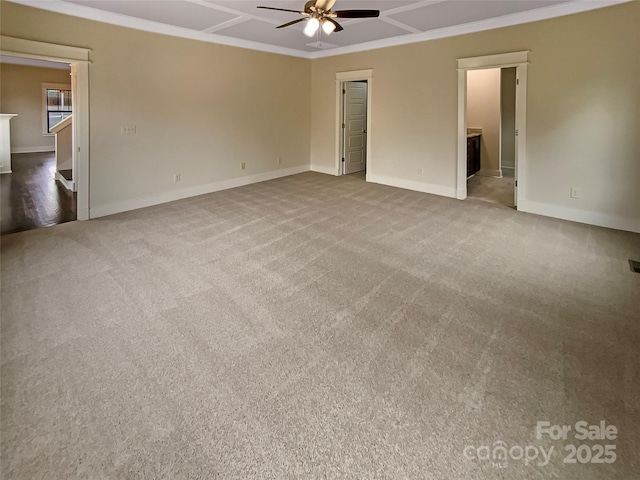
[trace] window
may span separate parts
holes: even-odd
[[[70,85],[48,84],[43,84],[43,101],[44,109],[43,130],[45,135],[51,135],[51,128],[61,121],[72,115],[72,94]]]

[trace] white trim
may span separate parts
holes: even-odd
[[[372,115],[373,69],[365,69],[363,70],[340,72],[336,72],[336,117],[335,124],[336,128],[335,135],[335,157],[334,167],[339,176],[342,174],[341,156],[342,118],[343,109],[342,98],[343,83],[349,81],[367,80],[367,124],[366,147],[366,181],[370,181],[369,177],[373,167],[371,143],[372,133]]]
[[[43,89],[49,89],[66,90],[70,90],[71,88],[71,83],[66,84],[54,83],[50,83],[43,82],[41,85]]]
[[[327,57],[425,41],[449,37],[526,23],[573,14],[629,2],[634,0],[574,0],[550,6],[489,19],[422,32],[372,41],[349,46],[313,52],[308,52],[294,48],[283,47],[230,37],[225,35],[208,33],[127,16],[61,1],[33,0],[7,0],[11,2],[63,14],[139,30],[212,43],[238,47],[267,52],[311,59]],[[398,13],[400,8],[389,12],[383,12],[381,20],[391,24],[395,20],[384,18],[389,14]],[[223,8],[215,4],[205,5],[218,10],[238,14],[235,10]],[[242,15],[268,23],[275,23],[264,18],[244,13]],[[301,34],[300,49],[305,47],[305,39]],[[193,3],[206,4],[200,1],[189,0]],[[66,58],[76,58],[69,55],[62,55]]]
[[[0,173],[12,173],[11,140],[11,128],[10,121],[19,114],[4,114],[0,113]]]
[[[310,168],[311,171],[326,174],[335,176],[339,176],[339,171],[334,168],[336,167],[329,167],[321,165],[314,165],[312,164]]]
[[[20,57],[16,57],[2,56],[0,59],[0,63],[9,65],[13,65],[27,67],[45,68],[48,69],[64,70],[69,71],[69,65],[64,63],[58,62],[52,62],[30,58]]]
[[[467,146],[466,123],[467,84],[467,79],[466,70],[458,69],[457,87],[458,91],[457,120],[457,144],[456,193],[455,198],[462,200],[466,199],[467,195],[467,161],[466,150]]]
[[[464,58],[457,59],[457,64],[459,69],[480,69],[507,68],[504,66],[517,66],[518,64],[528,62],[528,58],[529,50],[524,51],[513,52],[481,56]]]
[[[164,203],[229,189],[310,171],[308,165],[299,166],[225,180],[163,193],[147,197],[128,200],[103,205],[91,208],[91,218],[96,218]]]
[[[500,28],[559,17],[629,2],[634,0],[575,0],[546,7],[484,20],[432,30],[423,33],[403,35],[334,49],[308,53],[307,58],[313,59],[360,52],[393,46],[422,42]]]
[[[367,173],[367,181],[370,182],[394,187],[431,194],[447,197],[455,198],[455,189],[447,186],[431,184],[424,182],[420,182],[383,175],[371,174]]]
[[[395,19],[390,17],[387,12],[385,12],[387,15],[380,15],[379,20],[404,30],[413,34],[419,34],[423,32],[420,29],[413,27]]]
[[[53,90],[62,90],[71,91],[72,88],[71,83],[67,84],[51,83],[41,82],[41,96],[42,100],[41,105],[42,113],[41,111],[42,123],[42,136],[54,136],[56,132],[49,132],[47,127],[48,123],[47,96],[46,91],[50,89]],[[72,107],[73,110],[73,104]]]
[[[63,175],[62,177],[61,173],[56,171],[55,176],[55,180],[60,182],[64,187],[73,192],[75,189],[74,181],[72,180],[67,180]]]
[[[245,40],[213,33],[207,33],[173,25],[169,25],[92,8],[62,1],[32,0],[9,0],[10,2],[63,14],[128,28],[149,32],[211,43],[243,48],[297,57],[308,58],[308,52],[291,48],[260,43],[255,41]],[[306,38],[301,34],[301,48],[305,43]],[[276,23],[268,20],[266,23]]]
[[[519,210],[529,213],[592,225],[626,231],[640,233],[640,221],[636,218],[627,217],[611,214],[581,210],[535,202],[526,201],[519,204]]]
[[[528,51],[519,51],[506,53],[458,59],[458,111],[457,134],[457,156],[456,199],[464,200],[467,196],[467,156],[466,152],[467,138],[466,115],[467,91],[467,71],[474,69],[501,68],[516,67],[516,92],[516,150],[514,179],[517,183],[515,203],[517,210],[526,199],[526,111]]]
[[[75,82],[76,86],[73,124],[74,132],[73,136],[75,157],[74,174],[77,190],[77,220],[88,220],[90,216],[89,166],[90,160],[89,127],[89,64],[90,50],[84,48],[39,42],[11,37],[0,36],[1,55],[39,59],[70,64],[72,70],[76,76]]]
[[[16,56],[35,59],[56,61],[64,63],[79,62],[89,62],[90,49],[63,45],[53,44],[6,36],[0,36],[2,55]],[[44,7],[34,7],[38,9]],[[13,2],[17,4],[22,2]]]
[[[11,149],[11,153],[14,154],[37,153],[54,152],[55,146],[33,146],[31,147],[16,147]]]
[[[352,81],[363,80],[368,79],[373,77],[373,69],[365,69],[363,70],[339,72],[336,73],[336,80],[341,81]]]
[[[515,190],[516,195],[514,201],[517,210],[519,207],[520,203],[526,201],[526,171],[527,156],[526,152],[527,140],[527,99],[528,77],[528,63],[522,63],[517,66],[516,71],[516,96],[515,109],[516,149],[514,163],[514,179],[517,186]]]
[[[75,101],[73,118],[74,140],[73,174],[77,195],[77,220],[86,220],[91,218],[90,205],[90,123],[89,110],[90,106],[89,85],[89,63],[77,63],[72,65],[72,71],[75,77],[74,101]]]
[[[73,119],[73,115],[70,115],[70,116],[58,123],[52,127],[51,126],[51,131],[55,134],[68,127],[72,125]]]
[[[211,34],[216,32],[248,21],[246,18],[236,17],[231,19],[203,30],[206,33]]]

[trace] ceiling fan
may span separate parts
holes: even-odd
[[[256,8],[298,13],[305,18],[300,18],[281,25],[275,28],[282,28],[290,26],[300,22],[307,21],[304,31],[305,35],[311,37],[319,30],[320,26],[327,35],[335,31],[338,32],[343,30],[343,27],[335,21],[335,18],[371,18],[378,17],[380,13],[379,10],[350,10],[332,11],[331,9],[337,0],[310,0],[306,2],[303,11],[292,10],[280,8],[261,6]]]

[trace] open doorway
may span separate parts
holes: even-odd
[[[511,208],[515,207],[515,110],[516,88],[516,67],[469,70],[467,74],[466,118],[467,132],[467,194],[469,198],[500,204]]]
[[[468,178],[479,173],[492,180],[498,181],[506,177],[506,182],[513,182],[502,193],[510,198],[513,192],[513,202],[508,202],[517,209],[521,209],[526,199],[526,102],[528,51],[509,53],[458,59],[458,132],[456,198],[461,199],[467,198]],[[468,118],[468,81],[473,72],[487,71],[492,69],[497,80],[497,86],[494,90],[495,102],[492,107],[498,118],[497,127],[493,127],[494,157],[489,159],[485,145],[485,160],[483,161],[483,144],[480,137],[488,132],[483,131],[483,127],[471,125]],[[501,96],[508,93],[508,89],[515,90],[514,106],[509,114],[501,112]],[[504,79],[505,92],[501,92]],[[515,85],[508,83],[515,79]],[[477,152],[480,158],[473,158]],[[511,156],[507,151],[513,152]]]
[[[0,59],[0,72],[2,84],[1,101],[3,112],[11,115],[8,138],[3,138],[4,148],[9,151],[8,161],[0,180],[2,191],[2,206],[0,230],[3,235],[77,220],[77,211],[73,153],[73,83],[70,63],[66,63],[2,55]]]
[[[41,42],[5,36],[0,36],[0,42],[1,46],[0,55],[10,57],[61,63],[69,65],[71,69],[71,80],[73,96],[73,114],[71,151],[74,187],[76,191],[77,213],[77,220],[86,220],[90,219],[89,198],[89,66],[90,49],[84,48]]]

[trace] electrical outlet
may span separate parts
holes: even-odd
[[[119,132],[123,135],[129,135],[136,134],[136,127],[135,125],[131,125],[129,126],[121,126],[121,132]]]
[[[580,192],[578,188],[572,187],[571,186],[570,193],[570,197],[575,199],[579,199],[580,197]]]
[[[246,163],[244,162],[243,161],[240,165],[241,170],[245,170],[246,168]]]
[[[179,173],[175,173],[174,176],[174,182],[176,183],[181,181],[181,174]]]

